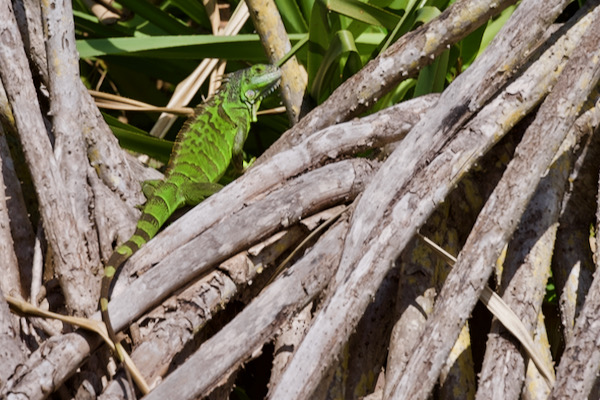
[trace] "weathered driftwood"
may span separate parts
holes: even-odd
[[[499,54],[517,55],[520,59],[535,47],[539,37],[567,3],[563,2],[556,3],[531,1],[523,2],[495,39],[477,61],[445,90],[438,102],[411,131],[378,172],[377,177],[367,188],[356,209],[336,279],[340,283],[325,309],[317,317],[306,338],[273,392],[273,398],[306,398],[315,389],[317,377],[327,364],[331,363],[340,351],[340,345],[352,330],[390,266],[391,262],[444,197],[461,175],[494,141],[495,133],[488,137],[491,131],[463,132],[448,144],[462,121],[475,112],[491,94],[488,85],[497,87],[508,79],[508,74],[502,66],[512,62]],[[532,19],[532,15],[545,17]]]
[[[257,160],[257,164],[270,159],[274,155],[285,151],[297,144],[313,133],[324,128],[350,119],[365,111],[386,93],[403,80],[416,75],[421,68],[429,64],[452,44],[456,43],[483,24],[491,17],[497,14],[516,1],[512,0],[500,1],[494,0],[466,0],[455,2],[437,18],[402,37],[382,54],[345,82],[319,107],[310,112],[295,126],[289,130]],[[488,86],[493,93],[493,77]]]
[[[600,39],[600,9],[596,9],[591,23],[553,90],[540,108],[534,121],[528,129],[505,173],[481,212],[469,238],[464,246],[452,271],[449,275],[436,303],[431,317],[427,323],[421,345],[415,349],[407,365],[407,371],[412,371],[400,379],[394,391],[396,396],[401,394],[413,398],[425,398],[435,381],[433,377],[441,366],[452,342],[448,340],[449,333],[453,339],[458,335],[459,328],[469,315],[491,272],[492,267],[502,248],[511,236],[522,213],[540,179],[579,113],[587,97],[600,77],[600,65],[596,61],[600,54],[597,44]]]
[[[434,292],[424,285],[413,288],[422,310],[407,309],[398,322],[416,322],[412,328],[396,326],[384,379],[379,384],[378,398],[406,397],[425,398],[439,379],[441,392],[461,388],[472,394],[476,384],[456,385],[458,378],[474,380],[472,370],[463,370],[456,358],[469,344],[466,320],[501,248],[508,241],[554,152],[577,113],[571,106],[581,105],[596,77],[585,74],[599,67],[580,70],[597,50],[576,41],[600,11],[596,10],[573,27],[575,18],[549,40],[550,25],[567,1],[524,0],[487,51],[441,95],[414,100],[356,121],[316,130],[348,118],[367,108],[395,83],[415,73],[432,58],[512,2],[459,1],[438,18],[405,37],[349,81],[324,104],[296,126],[244,176],[179,219],[130,260],[115,287],[111,310],[117,327],[125,327],[166,297],[170,299],[132,326],[133,355],[153,381],[165,373],[171,360],[215,311],[249,279],[260,281],[256,268],[244,273],[230,264],[190,284],[225,259],[272,234],[292,226],[297,220],[328,206],[350,201],[361,192],[374,167],[363,159],[338,161],[359,152],[402,140],[362,197],[355,201],[356,214],[337,223],[287,272],[258,295],[259,283],[246,289],[241,301],[257,298],[160,384],[149,398],[174,397],[186,398],[206,394],[226,380],[221,396],[231,387],[235,371],[311,300],[317,314],[301,346],[277,367],[284,371],[272,376],[271,398],[323,398],[327,393],[366,394],[372,387],[385,355],[393,313],[382,313],[382,305],[392,306],[397,276],[412,265],[393,268],[398,254],[407,247],[414,234],[470,168],[525,115],[532,112],[554,85],[555,89],[541,106],[503,180],[494,191],[434,306]],[[56,81],[55,60],[49,68],[39,44],[40,31],[30,28],[35,16],[28,1],[19,19],[21,34],[38,40],[26,41],[28,54],[49,92],[56,140],[56,161],[40,154],[52,154],[43,118],[30,84],[22,94],[9,82],[6,94],[18,111],[14,132],[27,131],[21,139],[34,174],[44,221],[52,216],[55,226],[44,226],[50,245],[66,251],[67,261],[59,251],[58,264],[90,265],[92,273],[100,268],[97,257],[110,253],[113,238],[126,239],[136,215],[130,206],[140,199],[134,176],[143,171],[118,150],[73,71]],[[42,399],[59,387],[100,343],[96,337],[80,332],[38,339],[41,345],[1,387],[1,395]],[[596,298],[590,292],[559,368],[554,397],[588,395],[600,357],[590,346],[599,333],[594,329]],[[500,283],[531,331],[540,328],[539,309],[550,253],[545,253],[546,264],[537,264],[537,281],[517,282],[538,255],[516,253],[516,244],[509,247],[505,274],[515,274],[513,280]],[[511,355],[502,363],[488,355],[477,395],[486,398],[507,383],[522,382],[526,365],[515,347],[494,336],[488,351]],[[68,303],[83,295],[80,312],[89,311],[97,289],[97,276],[78,277],[77,273],[63,276],[63,291],[81,281],[91,290],[72,293]],[[531,247],[531,230],[538,223],[553,227],[562,192],[556,187],[552,213],[530,223],[525,216],[513,241]],[[43,10],[50,35],[49,48],[73,37],[57,18],[66,9]],[[542,42],[556,43],[527,68],[520,67]],[[86,155],[94,168],[73,169],[66,157]],[[0,18],[5,40],[17,38],[14,20]],[[84,246],[71,249],[62,247],[65,232],[73,233]],[[16,344],[2,313],[2,343]],[[23,64],[24,55],[7,54],[24,46],[15,42],[2,54]],[[577,316],[574,303],[565,303],[564,314],[567,324]],[[63,90],[81,100],[81,110],[65,101]],[[103,396],[122,396],[116,379]],[[89,126],[76,127],[66,118],[74,113]],[[0,60],[0,74],[17,73],[13,66]],[[99,373],[84,370],[76,376],[79,381]],[[8,368],[25,357],[13,352]],[[510,369],[511,375],[499,376],[493,373],[498,368]],[[440,225],[440,236],[456,234],[451,229]],[[97,239],[88,233],[92,223],[99,229]],[[35,154],[34,141],[39,141],[45,150]],[[573,356],[579,351],[592,356],[583,360]],[[66,207],[57,218],[55,213],[59,203]],[[584,49],[572,57],[575,45]],[[551,244],[552,230],[543,239]],[[570,149],[561,162],[574,155]],[[80,389],[92,387],[94,378]],[[419,340],[409,343],[405,334]],[[10,17],[8,2],[3,12]]]
[[[335,265],[339,262],[340,252],[348,225],[347,218],[334,226],[320,239],[312,250],[279,279],[272,284],[234,319],[215,336],[205,342],[195,354],[179,369],[172,374],[147,396],[148,400],[170,397],[181,398],[193,398],[200,393],[206,393],[218,383],[220,379],[237,366],[268,338],[273,335],[279,324],[298,311],[324,289],[327,282],[335,271]],[[207,364],[212,366],[201,375],[196,372],[203,369]],[[238,346],[243,342],[245,346]]]
[[[310,229],[304,225],[311,225],[314,230],[323,218],[327,219],[336,213],[335,208],[310,217],[262,242],[220,264],[217,269],[164,302],[158,307],[143,317],[136,325],[139,333],[134,339],[135,349],[130,355],[150,385],[165,375],[174,357],[179,355],[199,331],[222,309],[232,300],[247,302],[245,293],[241,292],[251,284],[260,287],[263,274],[268,276],[271,271],[265,269],[272,264],[284,253],[294,249],[306,235]],[[123,387],[129,384],[123,375],[109,383],[101,398],[117,395],[123,396]],[[242,348],[246,344],[238,343]]]
[[[597,345],[597,339],[600,334],[598,320],[600,316],[598,312],[600,308],[600,281],[597,267],[596,272],[583,306],[574,326],[573,333],[566,345],[566,348],[557,369],[557,380],[550,396],[551,399],[588,398],[597,377],[596,372],[600,365],[600,352]],[[600,238],[596,235],[595,263],[598,268]],[[600,29],[597,25],[595,29],[596,47],[600,36]],[[600,216],[600,202],[596,217],[598,222]]]

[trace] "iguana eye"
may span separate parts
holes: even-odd
[[[254,90],[250,89],[245,92],[246,97],[250,99],[254,98],[256,96],[256,92]]]

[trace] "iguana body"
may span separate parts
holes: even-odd
[[[102,283],[100,305],[102,318],[106,325],[111,340],[117,344],[116,336],[111,324],[108,309],[109,291],[112,279],[124,262],[153,237],[175,210],[184,205],[195,205],[220,188],[216,183],[225,172],[233,158],[241,166],[242,148],[247,136],[251,122],[256,121],[256,113],[262,99],[277,88],[280,77],[280,69],[269,65],[256,65],[229,75],[221,89],[211,98],[196,108],[194,115],[190,117],[178,134],[164,177],[163,181],[148,181],[144,191],[147,198],[133,236],[126,242],[117,247],[105,265]],[[122,361],[122,354],[117,354]]]

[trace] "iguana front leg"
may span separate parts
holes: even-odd
[[[247,119],[239,122],[234,140],[232,151],[232,165],[236,173],[241,174],[244,170],[243,162],[244,160],[244,156],[243,147],[247,137],[250,123]]]

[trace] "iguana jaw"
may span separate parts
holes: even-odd
[[[275,91],[279,87],[280,83],[281,75],[281,71],[276,67],[270,67],[270,71],[263,74],[252,79],[252,83],[258,88],[259,92],[259,101],[260,101]]]
[[[260,108],[261,101],[272,93],[279,87],[280,83],[279,77],[277,77],[275,81],[270,84],[266,89],[266,90],[261,91],[261,92],[258,99],[252,104],[252,122],[256,122],[257,118],[257,113],[259,106]],[[276,72],[279,72],[279,76],[281,75],[279,71]]]
[[[255,94],[254,98],[249,98],[247,102],[251,109],[252,122],[257,121],[257,112],[262,100],[276,90],[280,86],[281,71],[277,67],[269,65],[264,65],[260,66],[266,70],[261,72],[261,73],[250,77],[247,90],[252,90]]]

